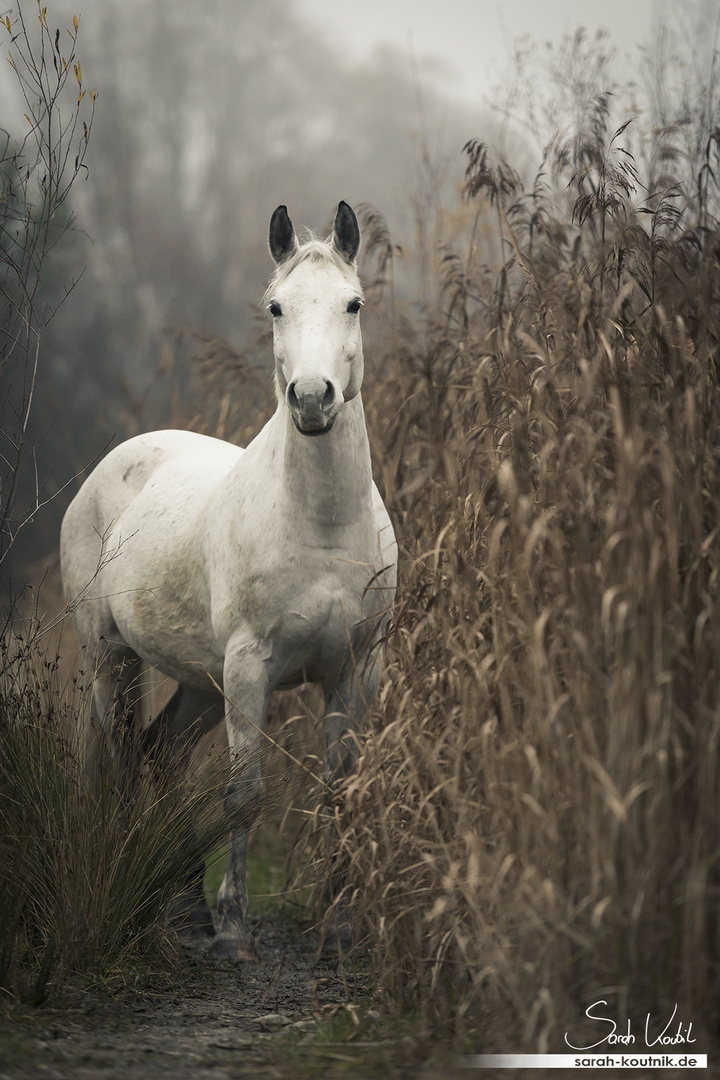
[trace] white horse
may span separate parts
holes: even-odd
[[[225,808],[257,807],[262,789],[258,752],[270,692],[309,681],[321,684],[325,693],[326,779],[346,775],[358,755],[355,737],[379,681],[380,647],[395,590],[397,550],[389,517],[373,481],[362,402],[363,354],[359,316],[363,294],[355,269],[360,236],[354,211],[341,201],[330,240],[299,243],[284,205],[273,212],[268,243],[277,266],[265,299],[273,320],[277,411],[246,449],[185,430],[163,430],[134,437],[114,449],[91,474],[67,510],[61,532],[61,565],[67,602],[74,605],[79,641],[89,643],[95,668],[94,705],[103,735],[118,746],[118,729],[131,722],[142,660],[179,682],[179,690],[150,728],[150,742],[209,730],[224,717],[234,766],[226,791]],[[216,957],[253,958],[254,947],[246,926],[246,856],[251,820],[232,833],[227,871],[218,895],[219,928],[211,949]],[[201,873],[194,882],[194,906],[203,909]],[[197,920],[211,934],[212,922],[205,906]]]

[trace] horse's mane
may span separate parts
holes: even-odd
[[[265,307],[272,297],[274,291],[293,271],[299,265],[307,261],[314,261],[328,263],[335,266],[355,282],[359,296],[362,297],[362,289],[354,267],[350,265],[344,257],[335,250],[330,238],[326,240],[322,240],[309,230],[305,230],[303,241],[297,249],[288,257],[278,264],[261,301],[261,306]]]

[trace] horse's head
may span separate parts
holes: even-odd
[[[363,379],[363,356],[359,314],[362,303],[362,291],[355,268],[360,236],[356,215],[348,204],[340,202],[330,241],[310,240],[300,246],[285,206],[276,208],[270,223],[269,248],[278,267],[266,294],[267,306],[273,317],[275,368],[278,393],[286,402],[297,430],[305,435],[320,435],[330,431],[343,404],[358,394]]]

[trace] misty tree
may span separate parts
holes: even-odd
[[[4,16],[0,25],[19,109],[17,116],[5,116],[13,130],[0,131],[0,564],[9,597],[12,584],[7,574],[7,555],[18,546],[16,542],[49,496],[31,432],[33,413],[44,380],[46,327],[75,281],[67,252],[74,222],[70,202],[71,191],[82,172],[94,114],[95,92],[84,88],[81,62],[77,53],[79,18],[72,16],[63,30],[48,22],[47,9],[38,5],[31,15],[21,10]]]
[[[170,421],[170,392],[159,363],[164,326],[183,326],[217,333],[241,346],[255,335],[255,307],[269,272],[265,233],[270,213],[279,202],[294,206],[299,219],[322,229],[338,199],[377,205],[389,220],[399,222],[424,151],[439,165],[451,158],[461,168],[460,148],[479,123],[475,115],[447,105],[431,83],[422,83],[423,116],[417,112],[418,86],[406,58],[389,49],[356,67],[306,28],[288,0],[208,0],[203,4],[148,5],[140,0],[94,7],[83,22],[89,64],[98,75],[99,111],[93,138],[90,180],[77,191],[74,205],[91,240],[85,277],[52,330],[52,367],[38,394],[35,432],[46,461],[55,463],[55,486],[89,465],[112,440]],[[33,552],[38,556],[55,547],[57,519],[53,510]],[[176,369],[176,392],[187,394],[187,373]],[[454,176],[448,184],[449,197],[455,199]]]

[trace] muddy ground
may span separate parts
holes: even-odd
[[[386,1015],[370,993],[362,972],[339,964],[337,956],[319,954],[320,934],[276,913],[256,926],[259,964],[212,961],[207,954],[207,940],[182,943],[176,975],[159,977],[156,987],[146,975],[141,984],[119,995],[72,989],[35,1010],[17,1007],[0,1015],[0,1080],[171,1080],[235,1080],[239,1078],[343,1077],[424,1078],[431,1080],[456,1074],[451,1055],[418,1036],[417,1025],[403,1027]]]

